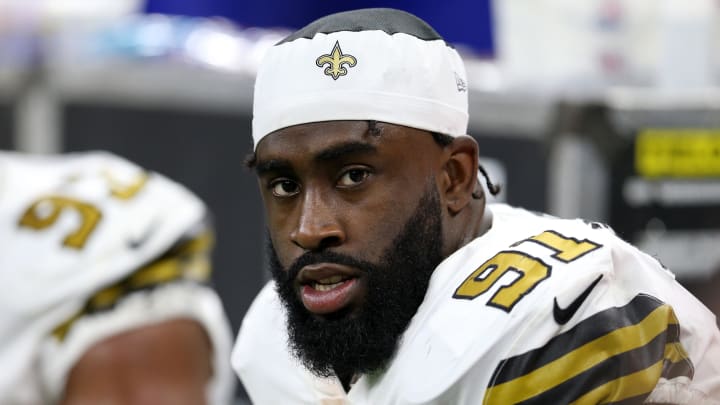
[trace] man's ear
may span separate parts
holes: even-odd
[[[450,215],[456,215],[469,204],[472,198],[472,194],[477,184],[478,160],[478,144],[471,136],[463,135],[454,139],[452,143],[446,146],[447,158],[444,168],[444,179],[442,191]]]

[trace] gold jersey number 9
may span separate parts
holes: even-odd
[[[41,231],[47,229],[55,224],[63,212],[72,210],[78,214],[80,219],[80,225],[69,233],[62,241],[63,246],[73,249],[79,250],[84,247],[92,233],[96,228],[102,217],[101,211],[93,204],[69,197],[57,195],[47,195],[34,200],[21,216],[17,226]],[[149,176],[144,172],[139,175],[131,182],[124,184],[116,180],[111,174],[104,172],[103,176],[107,183],[111,197],[120,200],[128,200],[134,197],[145,185]]]
[[[541,282],[550,277],[552,266],[540,258],[518,250],[503,250],[484,263],[468,276],[456,290],[452,298],[472,300],[488,291],[504,276],[509,273],[515,273],[515,279],[512,283],[500,287],[497,291],[488,301],[486,305],[510,312],[515,305]],[[603,246],[587,239],[581,240],[565,236],[553,230],[547,230],[535,236],[514,243],[511,247],[517,247],[524,242],[530,242],[539,244],[548,250],[551,258],[563,263],[570,263]]]

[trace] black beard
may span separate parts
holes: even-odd
[[[413,214],[377,264],[329,251],[308,252],[299,258],[287,270],[280,264],[272,243],[268,239],[268,244],[271,272],[276,284],[276,289],[287,312],[287,324],[291,349],[309,370],[318,376],[327,377],[332,375],[349,376],[358,373],[369,373],[383,369],[394,355],[399,339],[406,329],[425,296],[432,273],[442,259],[442,228],[439,196],[433,185],[421,200]],[[304,306],[295,287],[294,281],[300,269],[309,264],[319,262],[336,263],[360,269],[367,279],[367,293],[363,304],[351,316],[344,311],[322,317],[310,313]]]

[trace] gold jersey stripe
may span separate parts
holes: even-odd
[[[123,294],[123,290],[122,286],[118,285],[113,285],[106,288],[95,294],[89,301],[89,305],[93,308],[97,309],[109,307],[113,305]]]
[[[184,268],[184,277],[187,279],[202,282],[207,282],[210,278],[212,270],[211,261],[208,255],[197,255],[199,256],[186,261]]]
[[[676,342],[674,343],[668,343],[665,348],[664,357],[664,361],[662,373],[662,378],[671,379],[683,376],[692,379],[694,375],[694,366],[687,353],[680,342]]]
[[[53,330],[52,335],[59,341],[63,341],[73,324],[82,316],[82,312],[78,312],[68,319],[59,325]]]
[[[156,260],[141,268],[127,277],[99,291],[89,298],[82,309],[56,327],[51,334],[59,341],[63,341],[75,322],[85,315],[109,309],[126,296],[136,291],[146,289],[180,280],[185,280],[202,283],[207,282],[210,277],[212,269],[208,250],[213,244],[213,235],[210,231],[202,233],[196,237],[181,244]]]
[[[612,307],[594,314],[583,320],[570,329],[552,338],[542,346],[511,357],[498,364],[491,380],[491,385],[499,385],[524,375],[536,368],[541,367],[592,341],[620,328],[637,324],[663,303],[655,298],[644,294],[638,294],[629,303],[621,307]],[[679,327],[675,325],[668,328],[666,341],[678,341]],[[663,348],[659,348],[661,354]]]
[[[180,255],[196,254],[197,253],[207,252],[211,249],[214,244],[214,237],[212,232],[207,231],[202,233],[196,237],[182,244],[178,248],[177,253]]]
[[[671,343],[667,343],[665,347],[665,351],[664,355],[666,359],[672,363],[676,363],[687,360],[689,356],[683,347],[679,342],[675,342]]]
[[[614,356],[646,345],[660,334],[666,331],[668,324],[678,323],[670,307],[662,304],[637,324],[617,329],[586,344],[522,376],[501,384],[489,387],[485,397],[485,403],[515,403],[523,401],[545,392]]]
[[[130,277],[127,284],[132,288],[137,288],[164,283],[178,278],[182,275],[181,262],[176,258],[169,258],[167,259],[159,260],[135,273]]]
[[[651,366],[643,370],[623,376],[600,386],[590,391],[571,403],[571,405],[593,405],[601,403],[611,403],[638,396],[650,393],[655,386],[661,374],[663,367],[663,360],[660,360]]]

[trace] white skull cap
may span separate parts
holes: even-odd
[[[466,73],[461,57],[427,23],[412,14],[394,9],[376,8],[337,13],[319,19],[291,35],[271,48],[262,61],[255,82],[252,131],[255,150],[264,137],[279,129],[305,123],[340,120],[372,120],[401,125],[454,136],[466,134],[468,123],[468,98]]]

